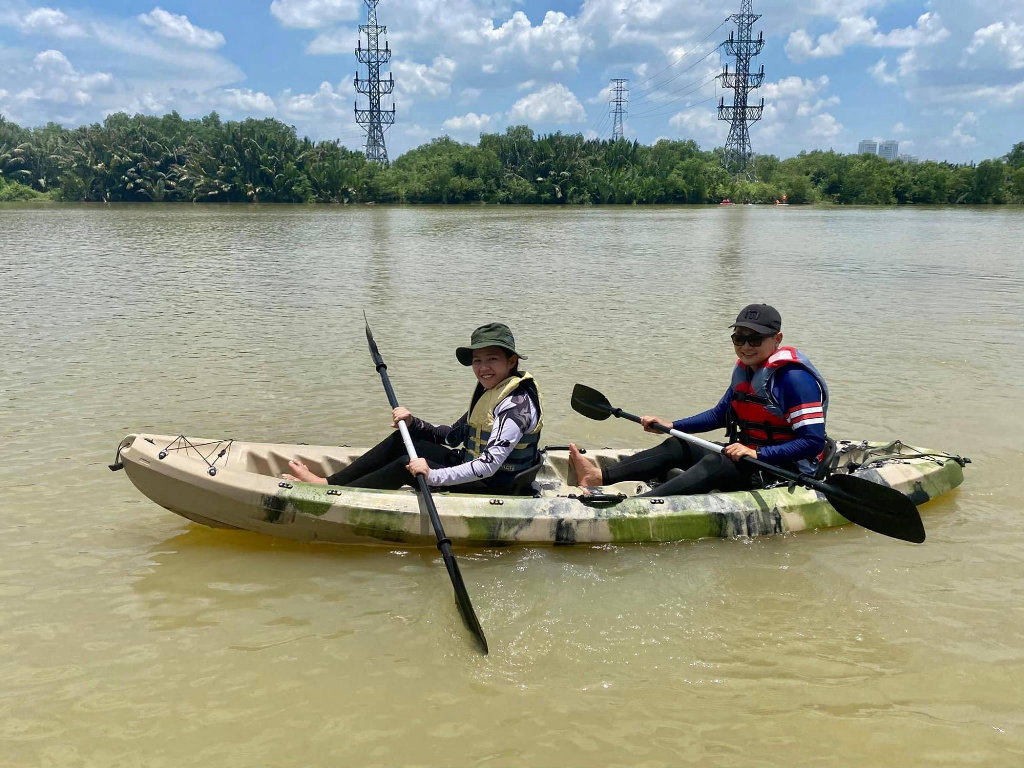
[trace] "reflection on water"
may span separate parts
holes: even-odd
[[[1013,209],[823,209],[766,207],[619,209],[151,206],[0,206],[2,327],[0,515],[0,765],[392,765],[396,764],[1007,765],[1024,751],[1019,694],[1024,679],[1021,534],[1015,520],[1024,498],[1018,486],[1021,375],[1024,215]],[[596,386],[627,410],[679,417],[718,400],[732,362],[727,325],[749,301],[772,301],[784,311],[786,340],[808,350],[833,389],[830,430],[839,437],[898,438],[972,456],[963,489],[923,508],[929,540],[919,548],[850,528],[763,539],[629,547],[519,548],[459,551],[462,574],[493,651],[481,658],[465,635],[440,556],[431,550],[309,545],[191,525],[141,498],[123,476],[104,469],[123,433],[142,430],[281,442],[371,444],[387,431],[389,407],[366,349],[361,312],[366,311],[401,402],[429,420],[452,421],[464,410],[474,381],[453,355],[477,324],[508,321],[545,393],[545,441],[640,446],[651,439],[623,421],[589,422],[567,408],[576,381]]]

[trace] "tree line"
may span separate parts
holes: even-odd
[[[649,147],[635,141],[586,139],[580,133],[537,135],[527,126],[511,126],[503,133],[484,133],[476,146],[441,137],[403,154],[386,168],[366,161],[361,152],[349,150],[336,141],[312,141],[276,119],[221,120],[215,111],[202,118],[184,119],[176,111],[161,117],[116,113],[100,123],[68,129],[54,123],[25,129],[0,116],[0,201],[47,197],[62,201],[121,202],[160,201],[218,202],[359,203],[647,204],[740,202],[769,203],[786,198],[790,203],[877,204],[995,204],[1024,202],[1024,142],[1017,143],[1005,156],[970,164],[889,162],[877,156],[815,150],[782,160],[770,154],[755,157],[755,180],[733,177],[722,167],[723,149],[701,150],[693,140],[661,140]]]

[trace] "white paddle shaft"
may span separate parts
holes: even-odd
[[[696,445],[720,454],[724,453],[724,447],[720,445],[672,428],[667,431],[673,436]]]
[[[410,460],[418,458],[418,457],[405,421],[401,420],[398,424],[398,428],[400,432]]]

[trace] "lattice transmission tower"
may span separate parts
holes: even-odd
[[[736,24],[736,29],[722,45],[727,55],[735,58],[735,73],[730,73],[728,63],[720,77],[723,88],[733,90],[733,105],[725,105],[723,96],[718,107],[718,119],[730,121],[730,128],[725,147],[724,165],[732,174],[753,174],[752,153],[748,125],[762,118],[764,103],[763,97],[758,105],[749,105],[748,100],[749,93],[760,86],[764,77],[763,63],[759,72],[751,73],[750,68],[751,59],[760,53],[764,45],[763,32],[755,40],[752,36],[752,26],[760,16],[752,13],[752,0],[741,0],[741,12],[728,18]]]
[[[623,122],[626,112],[625,106],[628,101],[628,94],[627,79],[619,78],[615,78],[610,81],[612,85],[611,95],[609,104],[613,119],[611,140],[614,141],[624,138]]]
[[[381,108],[381,96],[393,94],[394,84],[393,76],[389,74],[388,81],[381,80],[381,66],[390,60],[391,54],[386,38],[382,50],[380,46],[381,37],[386,36],[387,28],[377,24],[376,7],[380,0],[364,0],[367,10],[367,23],[359,27],[360,33],[365,34],[367,46],[363,48],[361,36],[355,54],[358,62],[367,66],[367,77],[361,80],[357,69],[354,82],[356,93],[366,95],[369,103],[367,109],[359,109],[358,99],[355,104],[355,120],[366,132],[365,156],[367,160],[387,165],[389,161],[384,138],[386,127],[393,125],[395,120],[395,108],[393,104],[389,110]]]

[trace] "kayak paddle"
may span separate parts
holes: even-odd
[[[925,532],[919,512],[909,498],[899,491],[854,475],[834,474],[824,481],[780,468],[745,455],[741,460],[755,466],[759,469],[788,481],[820,492],[841,515],[852,522],[875,532],[901,540],[917,543],[925,541]],[[597,420],[604,420],[611,416],[641,423],[640,417],[613,407],[601,392],[581,384],[576,384],[571,397],[571,407],[586,417]],[[724,447],[672,428],[656,423],[651,428],[720,454],[724,454]]]
[[[457,563],[451,551],[451,541],[446,537],[425,476],[416,475],[417,486],[426,508],[437,539],[437,548],[441,553],[455,592],[456,601],[463,619],[467,627],[475,636],[484,655],[488,653],[487,642],[472,605]],[[380,354],[364,314],[365,330],[371,356],[382,381],[387,396],[392,408],[397,408],[399,404],[387,372],[387,367]],[[418,457],[405,421],[399,421],[398,426],[410,460]]]

